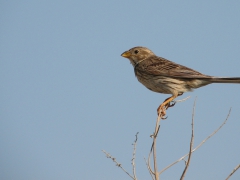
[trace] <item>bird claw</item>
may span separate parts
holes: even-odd
[[[166,112],[166,110],[171,107],[173,107],[176,103],[176,101],[172,101],[170,102],[165,105],[163,105],[161,104],[157,110],[158,116],[162,117],[160,118],[164,120],[165,120],[169,117],[167,115],[165,118]]]
[[[168,117],[169,116],[163,117],[165,116],[162,116],[162,120],[166,120]]]
[[[166,110],[171,107],[173,107],[176,103],[176,101],[173,101],[169,102],[166,106]]]
[[[167,118],[166,116],[165,118],[166,112],[166,108],[167,110],[166,106],[160,106],[157,110],[158,116],[162,117],[161,118],[161,119],[166,120]]]
[[[177,102],[173,100],[178,96],[180,96],[184,93],[179,93],[178,95],[174,95],[166,99],[165,100],[158,108],[157,111],[159,117],[164,120],[168,118],[166,116],[165,118],[166,112],[166,110],[171,107],[173,107],[176,103]]]

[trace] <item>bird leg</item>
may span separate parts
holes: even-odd
[[[174,101],[172,105],[171,102],[179,95],[174,95],[168,98],[159,106],[157,110],[159,116],[160,114],[162,118],[163,117],[163,119],[167,119],[165,118],[164,117],[166,115],[166,111],[169,107],[173,107],[175,104],[175,103]]]

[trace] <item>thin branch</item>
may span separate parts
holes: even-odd
[[[227,180],[240,168],[240,164],[238,164],[229,175],[226,179]]]
[[[160,121],[162,118],[162,116],[160,112],[157,119],[154,135],[153,138],[153,154],[154,168],[154,172],[155,180],[159,180],[159,175],[157,165],[156,149],[156,143],[157,137],[160,127]]]
[[[110,154],[103,150],[102,150],[104,154],[105,152],[106,156],[106,157],[112,159],[114,163],[115,161],[116,165],[116,166],[120,167],[125,173],[133,179],[135,180],[133,176],[132,176],[123,168],[121,164],[116,161],[116,158],[112,157]]]
[[[225,120],[218,129],[217,129],[210,135],[201,142],[196,148],[191,151],[194,152],[200,147],[209,139],[220,130],[223,126],[224,125],[225,125],[229,117],[231,112],[231,107],[229,111],[229,112]],[[159,174],[163,173],[163,172],[179,162],[189,155],[189,153],[185,155],[173,163],[169,165],[159,172]]]
[[[192,152],[194,137],[194,117],[195,113],[196,99],[195,99],[193,108],[192,119],[192,125],[191,123],[192,127],[192,131],[191,136],[190,147],[188,159],[186,163],[185,168],[180,179],[181,180],[183,180],[190,164],[190,163]]]
[[[156,148],[157,136],[160,126],[159,125],[161,119],[159,114],[157,121],[155,129],[155,131],[153,139],[153,156],[154,166],[154,170],[155,180],[158,180],[159,178],[157,164]]]
[[[157,168],[157,164],[156,151],[156,141],[157,137],[160,127],[160,121],[162,118],[162,117],[161,113],[159,113],[156,123],[154,134],[149,137],[152,137],[153,139],[153,141],[150,152],[149,153],[147,165],[148,169],[150,173],[150,174],[154,175],[155,179],[155,180],[159,180],[159,176]],[[154,172],[151,168],[150,162],[150,158],[152,153],[153,153],[154,170]]]
[[[191,97],[192,96],[189,96],[185,98],[180,100],[175,100],[172,102],[178,103],[176,102],[181,102],[185,101]]]
[[[152,145],[148,158],[148,164],[147,162],[148,168],[151,174],[155,175],[151,167],[150,163],[150,159],[153,147],[153,142]]]
[[[159,176],[160,174],[158,172],[157,164],[156,149],[156,145],[157,135],[160,128],[160,120],[162,119],[166,119],[163,117],[163,113],[159,112],[159,114],[157,118],[154,134],[149,137],[152,137],[153,139],[153,141],[151,149],[148,157],[148,161],[147,165],[149,172],[155,176],[155,180],[159,180]],[[152,171],[150,163],[150,158],[153,151],[154,171],[154,172]],[[177,102],[181,102],[187,100],[190,96],[186,98],[181,100],[174,101],[175,103]],[[166,108],[167,110],[167,107]]]
[[[132,144],[134,148],[133,149],[133,156],[132,160],[133,174],[135,180],[137,180],[136,172],[135,159],[136,152],[136,148],[138,137],[137,136],[139,132],[137,132],[135,136],[136,136],[136,138],[133,144]]]
[[[149,171],[149,173],[152,178],[152,180],[154,180],[153,173],[151,169],[151,167],[149,167],[148,163],[145,157],[144,159],[146,163],[146,165]]]

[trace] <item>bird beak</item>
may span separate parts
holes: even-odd
[[[126,51],[120,55],[123,57],[128,58],[132,55],[131,54],[129,51]]]

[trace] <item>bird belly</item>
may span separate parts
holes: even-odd
[[[192,87],[189,86],[185,81],[178,79],[162,76],[153,76],[146,78],[147,77],[137,76],[139,82],[140,82],[146,87],[150,90],[155,92],[167,94],[180,94],[188,91],[192,91]]]

